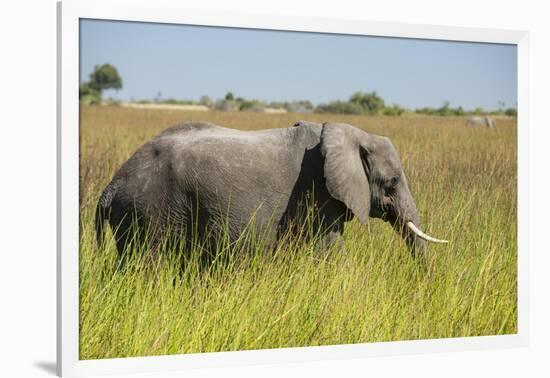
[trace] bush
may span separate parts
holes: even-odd
[[[472,113],[476,115],[484,115],[485,113],[484,109],[480,107],[476,107]]]
[[[357,92],[352,95],[348,101],[333,101],[327,104],[320,104],[314,111],[321,113],[359,114],[378,114],[382,113],[385,107],[384,100],[373,91],[369,93]],[[402,113],[403,110],[399,111],[395,106],[388,111],[391,113]],[[312,105],[308,102],[303,102],[304,105]]]
[[[315,110],[315,112],[322,113],[327,113],[348,114],[360,114],[364,113],[364,109],[361,105],[357,103],[338,101],[333,101],[327,104],[320,104]]]
[[[96,105],[101,103],[101,92],[93,88],[86,82],[81,85],[79,89],[79,98],[82,103],[86,105]]]
[[[282,108],[287,109],[290,104],[289,102],[279,101],[273,101],[268,104],[268,107],[273,108]]]
[[[513,108],[509,108],[507,109],[506,109],[504,113],[506,114],[504,115],[510,116],[517,117],[517,109]]]
[[[237,104],[233,101],[223,100],[218,100],[214,105],[214,109],[220,111],[233,111],[238,110]]]
[[[103,105],[112,106],[120,106],[121,102],[120,100],[115,99],[111,98],[107,98],[109,99],[102,101]]]
[[[457,116],[461,116],[465,115],[465,112],[461,106],[460,106],[456,109],[454,109],[454,115]]]
[[[466,112],[460,105],[458,108],[454,108],[450,107],[450,104],[447,100],[441,107],[436,109],[427,107],[416,109],[415,113],[419,114],[423,114],[437,116],[464,116],[473,112]],[[474,112],[474,114],[484,114],[483,109],[477,108]],[[475,113],[476,111],[481,113]]]
[[[239,106],[239,111],[244,111],[263,112],[265,108],[265,106],[261,101],[255,100],[244,100]]]
[[[158,102],[162,104],[177,105],[193,105],[194,103],[193,101],[189,100],[179,100],[171,98],[167,99],[161,100]]]
[[[159,103],[163,104],[167,104],[174,105],[179,104],[179,101],[175,99],[170,98],[168,99],[160,100]]]
[[[309,113],[313,111],[314,107],[312,103],[308,100],[300,100],[296,101],[293,101],[289,103],[287,102],[284,107],[288,112],[303,113]]]
[[[350,97],[349,102],[356,104],[362,107],[364,113],[373,114],[378,114],[384,110],[385,104],[383,99],[377,95],[375,91],[369,93],[357,92]]]
[[[422,107],[424,108],[419,108],[415,109],[415,113],[420,114],[431,115],[435,115],[435,109],[427,107]]]
[[[394,104],[393,106],[389,107],[385,107],[382,113],[385,115],[390,116],[401,116],[405,111],[406,110],[398,105]]]
[[[438,108],[436,112],[438,115],[443,116],[449,116],[453,114],[453,112],[451,108],[450,109],[450,105],[449,101],[445,101],[442,107]]]
[[[210,108],[214,105],[214,103],[211,98],[205,95],[203,95],[200,99],[200,104],[204,106],[206,106]]]

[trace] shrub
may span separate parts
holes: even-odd
[[[480,107],[476,107],[472,113],[476,115],[484,115],[485,113],[484,109]]]
[[[517,109],[513,108],[510,108],[506,109],[504,113],[506,114],[504,115],[516,117],[517,115]]]
[[[264,111],[265,107],[264,103],[260,101],[256,100],[244,100],[239,106],[239,110],[242,111],[249,111],[260,112]]]
[[[223,111],[234,111],[238,109],[236,104],[235,101],[222,100],[218,100],[214,105],[214,109],[216,110]]]
[[[85,82],[80,86],[79,91],[79,98],[82,103],[86,105],[95,105],[101,103],[101,92],[91,87],[90,87],[89,83]]]
[[[465,112],[461,106],[460,106],[456,109],[454,109],[454,115],[458,116],[462,116],[465,115]]]
[[[315,112],[322,113],[327,113],[348,114],[360,114],[364,113],[364,108],[360,104],[351,102],[333,101],[327,104],[320,104],[315,110]]]
[[[401,116],[405,111],[406,110],[398,105],[394,104],[394,105],[389,107],[385,107],[383,111],[383,114],[389,116]]]
[[[268,107],[273,108],[283,108],[287,109],[290,104],[289,102],[283,101],[273,101],[268,104]]]
[[[297,101],[293,101],[289,103],[285,103],[285,106],[283,106],[288,112],[305,113],[309,113],[313,111],[314,107],[312,103],[308,100],[299,100]]]
[[[436,109],[427,107],[416,109],[415,113],[419,114],[423,114],[437,116],[462,116],[468,114],[460,105],[458,108],[454,108],[450,107],[450,103],[446,100],[441,107]],[[483,115],[483,111],[480,107],[477,110],[478,112],[480,108],[482,113],[478,113]]]
[[[168,99],[161,100],[158,102],[162,104],[179,105],[193,105],[194,103],[193,101],[189,100],[178,100],[176,99],[170,98]]]
[[[204,106],[211,108],[214,104],[213,100],[209,97],[205,95],[203,95],[200,99],[199,103]]]
[[[357,92],[352,95],[349,100],[350,103],[356,104],[362,107],[364,113],[374,114],[378,114],[384,110],[385,104],[383,99],[377,95],[375,91],[369,93]]]

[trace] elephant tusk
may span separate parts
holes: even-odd
[[[426,241],[437,243],[445,244],[449,242],[446,240],[442,240],[434,238],[426,234],[416,227],[413,222],[410,221],[406,223],[407,227],[413,232],[420,238]]]

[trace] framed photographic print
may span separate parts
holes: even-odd
[[[202,11],[113,0],[107,4],[58,2],[58,374],[65,376],[89,374],[144,372],[201,367],[520,346],[527,343],[527,90],[527,32],[263,15]]]

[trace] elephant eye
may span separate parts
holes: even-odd
[[[398,180],[398,178],[397,177],[393,177],[390,179],[390,183],[391,187],[393,187],[397,186]]]

